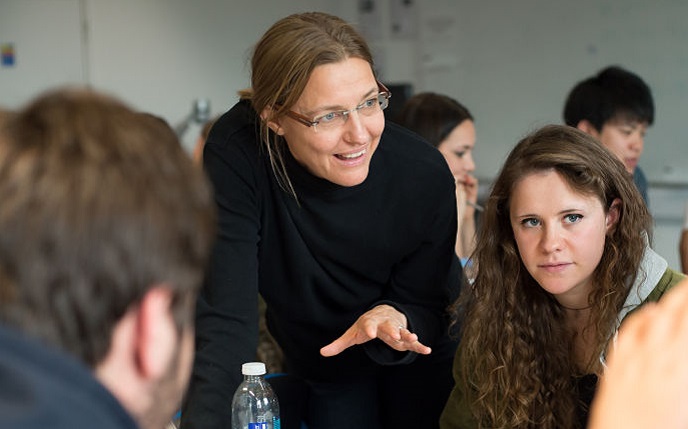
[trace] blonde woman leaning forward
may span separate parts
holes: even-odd
[[[452,387],[451,364],[456,345],[447,334],[446,309],[458,289],[462,270],[453,249],[456,233],[456,205],[453,179],[442,156],[413,133],[385,121],[383,111],[394,98],[376,76],[371,51],[355,28],[338,18],[321,12],[290,15],[274,24],[255,46],[251,68],[251,88],[241,93],[241,101],[214,123],[204,149],[203,164],[214,186],[219,215],[219,233],[206,282],[197,306],[197,352],[190,388],[182,414],[182,428],[226,428],[231,412],[228,402],[241,379],[241,363],[254,359],[258,334],[258,292],[265,299],[267,326],[283,351],[285,370],[304,381],[308,391],[303,418],[309,428],[430,428],[438,426],[439,415]],[[282,395],[284,408],[289,395]]]

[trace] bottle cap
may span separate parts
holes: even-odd
[[[250,362],[242,364],[242,375],[264,375],[266,372],[266,368],[264,362]]]

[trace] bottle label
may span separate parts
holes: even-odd
[[[250,422],[248,425],[248,429],[280,429],[280,419],[278,418],[273,417],[272,422],[273,423],[267,422]]]

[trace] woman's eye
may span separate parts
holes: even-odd
[[[521,221],[521,224],[527,227],[534,227],[539,225],[539,221],[537,219],[533,218],[528,218]]]
[[[465,154],[467,152],[463,151],[457,151],[453,153],[457,156],[457,157],[462,158]]]
[[[574,223],[581,219],[583,216],[579,214],[569,214],[565,216],[565,221],[568,223]]]
[[[365,101],[363,105],[364,108],[369,108],[376,107],[377,104],[379,104],[377,97],[376,98],[372,98]]]
[[[319,122],[330,122],[334,120],[338,117],[338,113],[336,112],[330,112],[320,117]]]

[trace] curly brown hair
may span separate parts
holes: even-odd
[[[590,136],[568,126],[550,125],[537,130],[519,142],[507,158],[494,184],[487,202],[474,259],[478,269],[474,284],[464,290],[455,307],[463,329],[457,364],[462,377],[457,383],[471,396],[472,410],[481,427],[500,428],[576,428],[576,412],[579,400],[574,376],[585,374],[592,368],[616,328],[616,320],[638,271],[647,240],[651,235],[651,219],[647,207],[621,162]],[[554,169],[576,192],[598,197],[606,211],[615,199],[620,199],[619,222],[607,234],[603,255],[593,274],[593,291],[587,299],[591,308],[590,324],[595,332],[594,357],[586,368],[578,368],[572,360],[573,334],[564,321],[564,308],[531,277],[521,261],[510,222],[509,206],[512,192],[519,180],[532,173]]]

